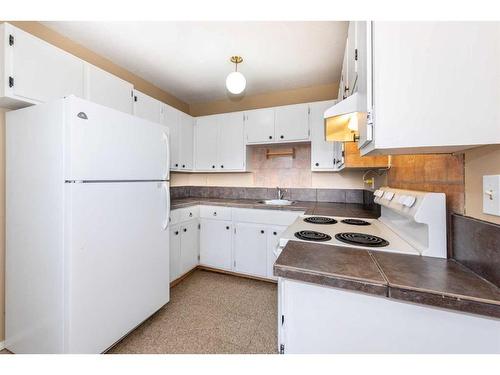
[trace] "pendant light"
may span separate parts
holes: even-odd
[[[226,87],[229,92],[236,95],[241,94],[245,89],[246,85],[246,81],[245,77],[241,73],[237,71],[237,65],[243,61],[242,56],[232,56],[230,59],[231,62],[235,64],[235,71],[229,74],[226,79]]]

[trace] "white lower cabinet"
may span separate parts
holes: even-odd
[[[279,239],[281,235],[287,228],[287,226],[280,225],[282,226],[267,226],[267,248],[266,271],[266,278],[277,280],[277,278],[273,274],[273,267],[275,262],[277,258],[277,252],[279,245]]]
[[[226,270],[231,270],[232,246],[232,221],[212,219],[200,219],[200,264],[206,266]]]
[[[267,277],[267,228],[265,225],[249,223],[235,223],[234,240],[234,260],[233,265],[236,272],[248,274],[263,277]]]
[[[276,280],[273,274],[273,266],[276,260],[276,251],[278,247],[280,234],[303,212],[297,211],[289,211],[235,208],[220,206],[201,205],[172,210],[170,216],[170,281],[177,279],[198,265],[258,277]]]

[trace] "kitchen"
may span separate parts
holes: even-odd
[[[500,127],[500,22],[385,22],[381,21],[237,22],[156,22],[6,21],[0,24],[0,103],[5,144],[5,271],[1,307],[5,317],[0,325],[0,349],[7,353],[170,354],[291,354],[500,353]]]

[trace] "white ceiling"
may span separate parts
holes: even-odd
[[[246,95],[338,82],[347,33],[347,22],[310,21],[306,22],[67,22],[42,22],[67,37],[103,56],[188,103],[206,102],[226,98],[225,78],[235,67],[228,61],[231,55],[241,55],[245,60],[238,68],[247,78]]]

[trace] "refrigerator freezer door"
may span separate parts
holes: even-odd
[[[152,122],[74,97],[69,97],[66,109],[65,142],[65,179],[73,181],[94,181],[98,180],[107,181],[140,180],[168,180],[169,164],[168,127]]]
[[[104,351],[169,301],[169,228],[165,226],[169,216],[168,184],[164,182],[117,182],[113,183],[66,183],[67,202],[65,250],[66,254],[65,268],[66,282],[65,309],[67,321],[65,343],[65,352],[70,353],[99,353]]]

